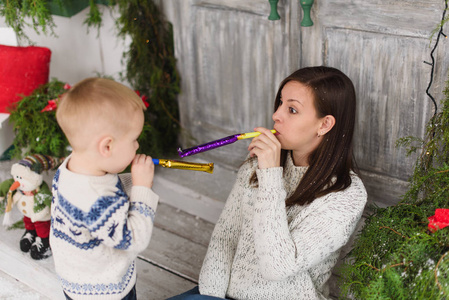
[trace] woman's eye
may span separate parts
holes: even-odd
[[[289,109],[290,113],[295,114],[297,113],[297,110],[295,108],[291,107]]]

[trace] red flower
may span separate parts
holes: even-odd
[[[148,98],[148,97],[144,95],[142,96],[141,96],[139,91],[135,90],[137,91],[135,91],[138,96],[141,97],[142,100],[145,106],[146,107],[148,108],[149,107],[149,103],[146,101]]]
[[[145,96],[145,95],[141,97],[142,100],[144,104],[148,109],[149,105],[149,104],[146,100],[148,99],[147,96]]]
[[[435,210],[435,215],[427,218],[429,219],[428,229],[432,232],[434,232],[440,229],[442,229],[449,225],[449,209],[441,209],[441,208]]]
[[[45,112],[52,111],[56,110],[58,101],[65,95],[63,94],[61,95],[59,95],[58,98],[51,100],[49,100],[47,105],[41,111],[41,112]],[[63,88],[63,89],[68,90],[72,87],[67,83],[66,83]]]
[[[49,100],[47,106],[40,111],[43,112],[44,112],[56,110],[57,106],[57,100],[59,99],[52,99],[54,100]]]

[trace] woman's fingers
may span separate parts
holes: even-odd
[[[258,127],[254,130],[262,133],[257,137],[252,140],[248,147],[251,157],[256,156],[258,157],[259,164],[259,168],[263,168],[276,167],[280,165],[280,143],[270,130],[260,127]]]

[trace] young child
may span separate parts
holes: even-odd
[[[53,199],[51,210],[51,230],[50,243],[53,253],[56,271],[67,299],[136,299],[136,266],[135,261],[137,254],[147,247],[151,236],[154,216],[159,198],[151,189],[154,175],[154,165],[151,157],[135,153],[139,146],[137,139],[143,129],[145,105],[134,91],[112,80],[100,78],[89,78],[80,82],[70,89],[58,105],[56,116],[58,123],[68,139],[73,151],[65,160],[55,174],[52,187]],[[131,163],[131,174],[119,174]]]

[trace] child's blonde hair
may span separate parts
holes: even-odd
[[[136,112],[143,112],[146,108],[141,98],[131,89],[113,80],[102,78],[87,78],[78,83],[69,90],[60,101],[56,113],[56,118],[59,125],[68,139],[72,147],[76,146],[80,140],[79,137],[88,138],[104,130],[113,128],[114,134],[119,135],[126,132],[132,119]]]

